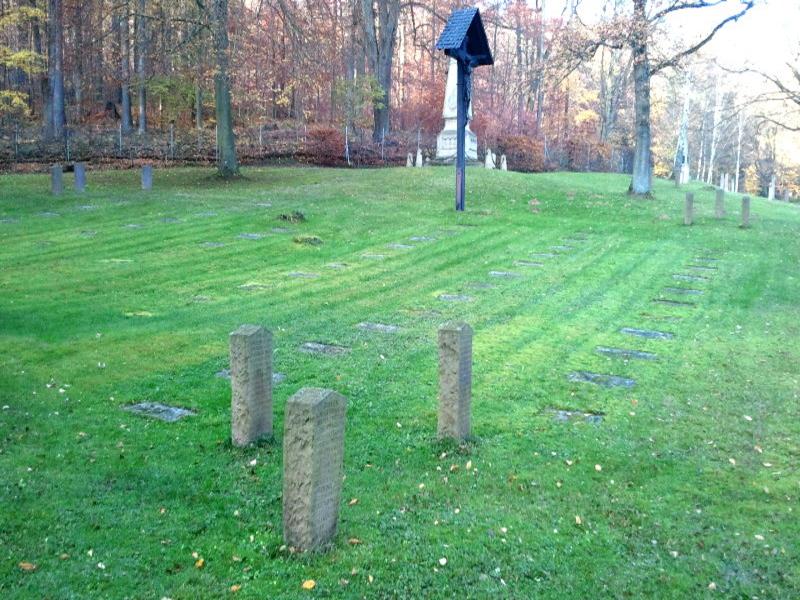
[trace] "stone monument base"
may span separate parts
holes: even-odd
[[[457,132],[455,126],[455,119],[448,119],[445,128],[441,131],[437,137],[437,146],[436,157],[437,161],[448,160],[453,160],[456,158],[457,144]],[[469,160],[478,160],[478,147],[476,134],[467,127],[465,133],[465,157]],[[453,121],[453,128],[449,127],[450,123],[449,121]]]

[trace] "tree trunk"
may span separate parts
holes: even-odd
[[[227,30],[228,20],[228,0],[213,0],[213,40],[216,63],[215,84],[215,98],[216,116],[218,131],[218,169],[219,175],[226,179],[237,175],[239,170],[235,145],[235,140],[232,123],[228,47],[229,43]]]
[[[635,94],[635,147],[633,160],[632,179],[629,189],[629,193],[637,195],[649,195],[651,191],[652,179],[651,154],[650,91],[650,80],[651,76],[647,46],[647,19],[644,8],[645,0],[634,0],[635,10],[635,19],[640,25],[633,27],[639,32],[634,34],[632,43],[634,88]]]
[[[743,132],[743,113],[740,112],[738,120],[737,150],[736,157],[736,168],[735,172],[733,192],[738,194],[739,188],[739,184],[741,164],[741,152]]]
[[[716,154],[718,142],[720,120],[721,116],[721,109],[720,78],[717,76],[715,87],[714,111],[711,134],[711,143],[707,171],[706,183],[713,185],[714,165],[716,158]]]
[[[48,14],[47,18],[48,30],[48,96],[46,114],[48,118],[45,129],[46,137],[52,139],[62,138],[65,133],[66,121],[63,64],[63,5],[62,0],[48,0]]]
[[[389,130],[390,118],[390,98],[392,79],[392,61],[400,9],[400,0],[391,0],[361,0],[362,14],[362,21],[367,58],[374,76],[383,93],[373,102],[373,140],[377,142],[381,140],[384,133]],[[377,18],[375,11],[375,5],[377,5]],[[376,20],[379,27],[376,31]]]
[[[144,134],[147,130],[147,117],[146,72],[147,38],[145,10],[146,10],[146,0],[138,0],[138,7],[135,21],[136,37],[136,68],[138,91],[138,115],[139,119],[138,128],[138,134]]]
[[[133,129],[132,111],[130,89],[130,39],[129,6],[127,1],[122,4],[119,17],[120,21],[119,34],[120,56],[120,88],[121,122],[122,130],[124,134],[130,134]]]

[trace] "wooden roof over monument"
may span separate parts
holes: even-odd
[[[477,6],[454,11],[450,16],[445,27],[437,41],[436,48],[444,51],[447,55],[474,66],[493,65],[493,59],[479,11]]]

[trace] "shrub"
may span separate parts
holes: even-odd
[[[507,158],[508,169],[526,172],[540,172],[545,170],[544,149],[543,143],[533,138],[525,136],[509,136],[498,140],[498,154],[505,154]]]

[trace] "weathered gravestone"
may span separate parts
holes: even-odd
[[[313,550],[322,548],[330,542],[336,533],[342,484],[346,399],[335,391],[316,388],[302,388],[287,401],[285,415],[283,463],[283,524],[284,540],[286,544],[300,550]]]
[[[724,218],[726,213],[725,206],[725,192],[721,189],[716,189],[715,208],[715,217],[718,219]]]
[[[61,195],[63,192],[63,170],[61,164],[56,164],[51,166],[51,193],[54,195]]]
[[[768,199],[770,200],[774,200],[775,196],[776,184],[776,179],[774,175],[771,178],[768,190]]]
[[[471,404],[472,354],[472,343],[473,329],[465,322],[455,322],[442,325],[438,331],[439,361],[439,392],[438,437],[464,440],[470,436]]]
[[[742,196],[742,203],[741,216],[742,220],[741,227],[744,228],[750,228],[750,196]]]
[[[271,436],[273,428],[272,417],[272,334],[258,325],[243,325],[230,334],[230,367],[232,395],[231,400],[231,436],[234,446],[245,446],[264,436]]]
[[[505,154],[502,154],[500,160],[500,170],[502,171],[506,171],[508,170],[507,163],[507,159]]]
[[[142,190],[148,191],[152,189],[153,179],[153,169],[152,165],[145,165],[142,167],[141,178],[141,184]]]
[[[484,165],[486,169],[495,169],[495,164],[494,155],[489,147],[486,151]]]
[[[414,161],[412,153],[408,153],[407,157],[406,166],[406,167],[410,168],[414,166]]]
[[[417,148],[416,158],[416,162],[415,166],[418,168],[422,168],[423,166],[423,158],[422,154],[421,149]]]
[[[86,167],[85,163],[75,163],[74,168],[74,187],[77,192],[84,192],[86,187]]]
[[[689,226],[693,224],[693,219],[694,211],[693,206],[694,196],[692,192],[687,192],[686,195],[685,200],[684,221],[684,225]]]

